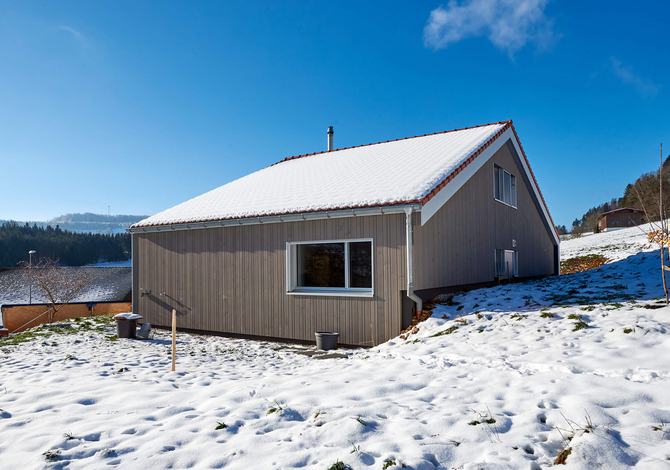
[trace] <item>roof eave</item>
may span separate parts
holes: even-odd
[[[273,214],[240,218],[217,219],[213,218],[208,220],[196,221],[173,224],[162,224],[143,226],[131,226],[125,230],[130,233],[140,233],[163,232],[210,228],[216,228],[247,225],[258,225],[276,223],[315,220],[381,215],[404,213],[406,207],[411,207],[415,211],[420,212],[422,206],[421,201],[406,201],[399,203],[382,205],[360,206],[327,210],[319,210],[300,212]]]

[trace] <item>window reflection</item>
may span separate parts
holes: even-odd
[[[345,287],[345,252],[344,243],[332,243],[328,244],[302,244],[297,246],[298,278],[298,287]]]

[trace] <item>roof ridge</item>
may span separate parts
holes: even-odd
[[[478,128],[495,125],[506,124],[511,124],[513,120],[509,120],[505,121],[502,121],[491,123],[443,131],[408,137],[395,139],[373,143],[364,144],[331,150],[298,155],[285,158],[269,166],[274,166],[281,163],[300,158],[345,150],[364,147],[381,144],[411,139],[436,135]]]

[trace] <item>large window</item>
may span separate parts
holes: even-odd
[[[516,178],[508,172],[496,165],[494,167],[494,195],[495,199],[508,205],[516,207],[517,205]]]
[[[512,277],[518,277],[518,252],[509,250],[495,249],[495,274],[497,279],[508,279]]]
[[[372,240],[344,240],[340,241],[287,243],[287,276],[288,294],[339,295],[372,295],[373,289],[373,257]]]

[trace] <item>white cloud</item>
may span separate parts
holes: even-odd
[[[529,42],[533,42],[540,48],[546,47],[560,37],[552,32],[553,21],[545,16],[544,9],[549,0],[466,0],[459,4],[457,0],[450,0],[446,7],[441,6],[432,11],[424,31],[424,45],[435,50],[441,49],[468,37],[486,36],[494,45],[508,53],[512,57],[515,52]]]
[[[624,83],[633,85],[637,92],[644,96],[655,96],[660,91],[661,86],[654,83],[650,80],[640,77],[634,73],[632,67],[623,66],[621,62],[612,56],[611,60],[612,70],[615,76],[622,80]]]
[[[60,29],[67,31],[74,35],[78,40],[82,40],[82,36],[81,33],[70,27],[66,26],[59,26]]]

